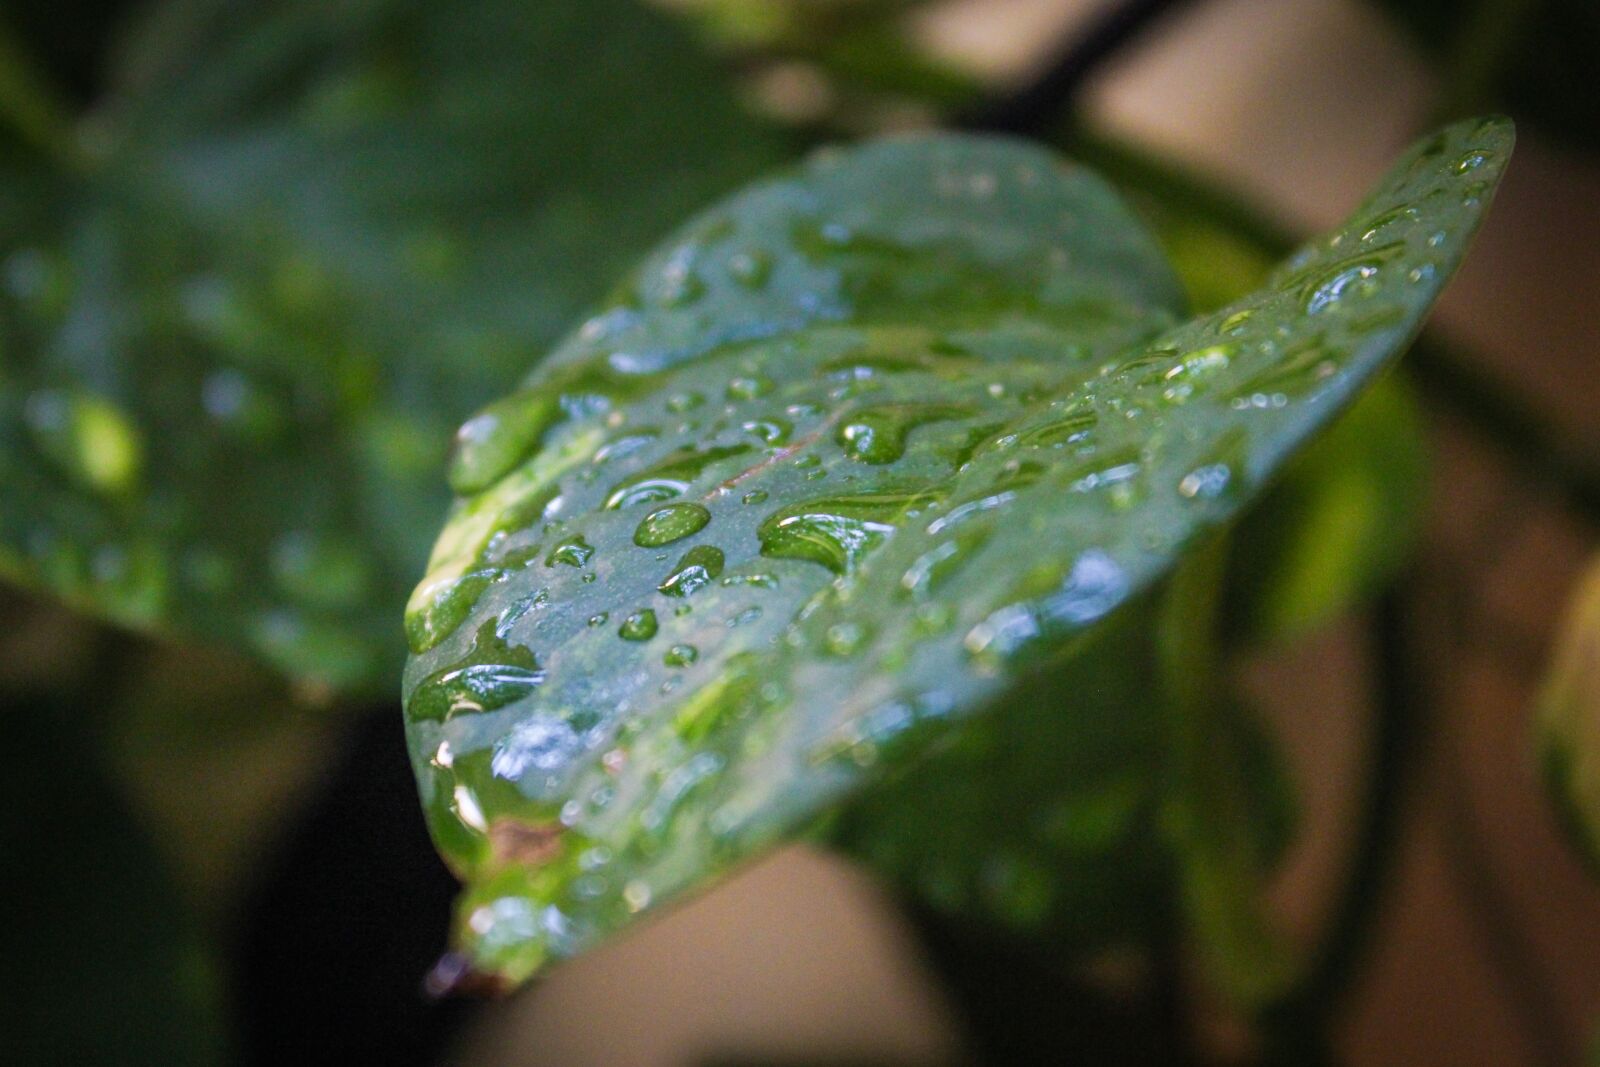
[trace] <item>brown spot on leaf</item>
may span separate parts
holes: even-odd
[[[567,828],[558,822],[531,824],[503,817],[490,824],[488,835],[492,854],[497,864],[516,864],[533,867],[544,865],[559,855],[563,847],[562,836]]]

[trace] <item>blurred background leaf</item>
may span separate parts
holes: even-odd
[[[543,346],[665,225],[787,152],[782,141],[737,107],[715,69],[666,18],[624,1],[534,7],[498,0],[451,5],[378,0],[349,4],[185,5],[185,56],[139,63],[141,91],[104,100],[92,124],[95,165],[84,177],[34,174],[11,190],[0,297],[0,488],[35,505],[0,517],[4,570],[121,622],[238,642],[319,689],[384,689],[399,669],[396,619],[444,508],[443,450],[456,423],[538,361]]]

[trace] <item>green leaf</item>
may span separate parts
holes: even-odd
[[[669,223],[785,154],[766,129],[737,109],[724,85],[665,17],[620,0],[571,5],[482,0],[446,6],[377,0],[360,4],[186,5],[190,58],[143,71],[143,90],[106,103],[103,162],[82,180],[29,173],[0,216],[0,573],[42,586],[120,622],[246,645],[292,675],[320,687],[373,689],[388,685],[401,666],[395,618],[449,501],[439,482],[451,426],[522,374],[552,339]]]
[[[1098,625],[1165,574],[1199,533],[1227,522],[1411,337],[1474,230],[1512,144],[1509,123],[1494,119],[1451,127],[1413,149],[1345,227],[1293,255],[1258,293],[1198,319],[1175,325],[1181,299],[1153,244],[1101,182],[1043,150],[1004,140],[943,136],[891,140],[817,158],[802,170],[758,185],[690,223],[634,273],[612,306],[582,325],[513,398],[473,422],[455,469],[475,491],[460,500],[408,611],[407,725],[425,804],[443,854],[468,883],[457,935],[478,967],[516,981],[691,889],[956,736],[1029,679],[1085,649]]]
[[[1572,841],[1596,873],[1600,875],[1600,564],[1591,568],[1574,592],[1565,624],[1540,698],[1537,743],[1546,785]]]
[[[13,1064],[94,1063],[199,1065],[222,1061],[221,1008],[212,961],[206,956],[196,923],[152,844],[101,771],[97,751],[77,707],[5,694],[9,738],[19,755],[0,784],[0,854],[7,856],[6,921],[0,924],[0,950],[19,972],[7,993],[6,1024],[0,1031],[0,1061]]]
[[[1389,375],[1375,383],[1327,433],[1287,466],[1273,488],[1247,510],[1232,536],[1225,618],[1233,643],[1262,644],[1293,640],[1350,610],[1396,575],[1413,551],[1425,509],[1428,478],[1426,435],[1412,386],[1403,375]],[[1123,185],[1138,212],[1159,237],[1196,309],[1210,311],[1244,295],[1263,281],[1273,260],[1289,251],[1289,241],[1252,211],[1170,165],[1103,139],[1080,133],[1073,143]]]

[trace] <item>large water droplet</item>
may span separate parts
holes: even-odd
[[[658,622],[654,610],[647,608],[632,611],[625,619],[618,630],[619,636],[628,641],[644,641],[654,637],[658,630]]]
[[[819,563],[842,575],[854,567],[860,558],[883,541],[904,517],[936,501],[937,495],[930,492],[867,494],[827,498],[787,507],[766,518],[758,531],[763,556],[802,559]]]
[[[677,503],[667,505],[648,514],[639,524],[634,533],[634,543],[642,547],[658,547],[678,541],[703,529],[711,520],[710,512],[702,505],[691,503]]]
[[[666,595],[678,597],[688,596],[718,578],[723,571],[725,560],[724,553],[718,548],[708,545],[698,545],[686,552],[671,572],[658,586],[659,591]]]
[[[580,533],[556,543],[544,561],[548,567],[560,564],[575,567],[583,567],[595,553],[595,550]]]
[[[932,422],[962,418],[972,415],[972,409],[948,405],[906,403],[877,406],[856,413],[842,422],[837,432],[838,443],[854,458],[870,464],[884,464],[896,461],[904,454],[908,435],[915,428]]]
[[[530,389],[516,393],[490,404],[462,425],[458,431],[448,474],[450,487],[458,494],[467,495],[488,487],[518,465],[539,446],[548,430],[564,416],[557,393],[549,389]]]

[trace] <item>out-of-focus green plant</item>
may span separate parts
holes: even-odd
[[[0,330],[0,490],[17,502],[0,514],[0,567],[114,620],[243,644],[290,674],[327,689],[383,691],[398,671],[394,620],[445,503],[441,477],[449,426],[510,383],[643,244],[704,199],[782,156],[781,142],[739,108],[670,22],[616,0],[576,7],[478,0],[465,6],[398,3],[186,6],[185,54],[128,79],[140,86],[106,100],[68,158],[19,170],[5,186]]]

